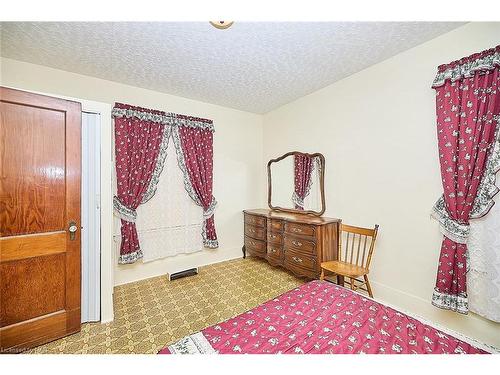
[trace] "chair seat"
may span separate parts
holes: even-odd
[[[370,271],[366,268],[362,267],[345,262],[339,261],[330,261],[321,263],[321,268],[331,272],[337,274],[350,277],[357,277],[367,275]]]

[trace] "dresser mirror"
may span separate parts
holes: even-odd
[[[315,215],[320,217],[325,211],[324,181],[325,159],[323,155],[319,153],[309,154],[294,151],[287,153],[280,157],[270,160],[267,165],[268,173],[268,204],[270,209],[274,210]]]

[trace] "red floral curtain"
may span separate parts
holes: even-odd
[[[214,248],[218,246],[213,216],[216,202],[212,195],[213,147],[213,122],[210,120],[153,110],[116,103],[112,113],[115,120],[115,151],[117,182],[117,194],[114,198],[114,210],[116,215],[121,218],[121,239],[119,264],[132,263],[143,257],[138,238],[135,222],[137,215],[136,210],[139,205],[146,202],[153,197],[165,162],[170,135],[174,133],[174,144],[176,145],[179,165],[184,174],[186,191],[197,204],[203,207],[205,220],[203,234],[205,246]]]
[[[295,205],[295,209],[304,210],[304,200],[307,196],[309,194],[312,182],[312,174],[314,167],[314,159],[306,154],[294,154],[294,192],[292,196],[292,200]]]
[[[499,68],[500,64],[500,46],[439,67],[437,76],[433,84],[436,91],[437,132],[440,163],[444,194],[433,207],[433,217],[438,220],[444,236],[439,260],[436,284],[432,299],[432,305],[466,314],[468,310],[466,283],[468,256],[466,241],[469,233],[469,220],[486,214],[492,205],[492,197],[498,190],[494,184],[496,170],[500,156],[497,145],[499,136],[500,86]]]
[[[121,241],[119,263],[123,264],[132,263],[143,257],[139,242],[135,223],[137,207],[152,197],[156,188],[158,178],[153,179],[156,170],[158,175],[157,167],[160,151],[165,148],[168,143],[168,129],[160,123],[153,120],[152,116],[165,114],[162,112],[116,103],[112,113],[115,118],[115,150],[117,185],[117,194],[114,198],[114,206],[115,212],[121,219]]]
[[[218,248],[218,242],[215,228],[214,215],[215,207],[217,203],[212,193],[213,187],[213,128],[211,120],[206,120],[205,125],[194,127],[186,126],[173,129],[173,138],[177,153],[179,166],[183,172],[185,188],[191,198],[195,203],[203,208],[204,222],[202,234],[203,242],[204,246],[210,248]]]

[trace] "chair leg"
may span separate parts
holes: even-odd
[[[320,280],[323,281],[325,276],[324,270],[322,267],[321,271]]]
[[[337,274],[337,284],[343,287],[344,287],[345,283],[345,281],[344,276],[340,275]]]
[[[371,298],[373,298],[373,295],[370,283],[369,282],[367,275],[364,275],[364,279],[367,287],[368,293]]]
[[[351,290],[353,290],[354,292],[355,288],[354,283],[354,278],[351,277],[350,280],[350,284]]]

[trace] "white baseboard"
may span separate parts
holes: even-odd
[[[430,291],[428,301],[422,298],[405,292],[375,281],[371,281],[372,286],[374,293],[375,300],[389,305],[393,307],[417,318],[422,318],[431,322],[448,330],[456,332],[462,335],[473,339],[485,344],[500,348],[500,324],[493,322],[481,317],[477,314],[471,313],[464,315],[434,307],[431,303],[431,299],[432,291]]]
[[[231,248],[220,248],[216,250],[204,250],[200,252],[161,259],[161,260],[145,263],[136,263],[129,265],[120,265],[118,269],[115,269],[115,286],[123,285],[151,278],[165,275],[186,269],[205,266],[235,259],[242,258],[243,254],[240,247],[233,247]]]

